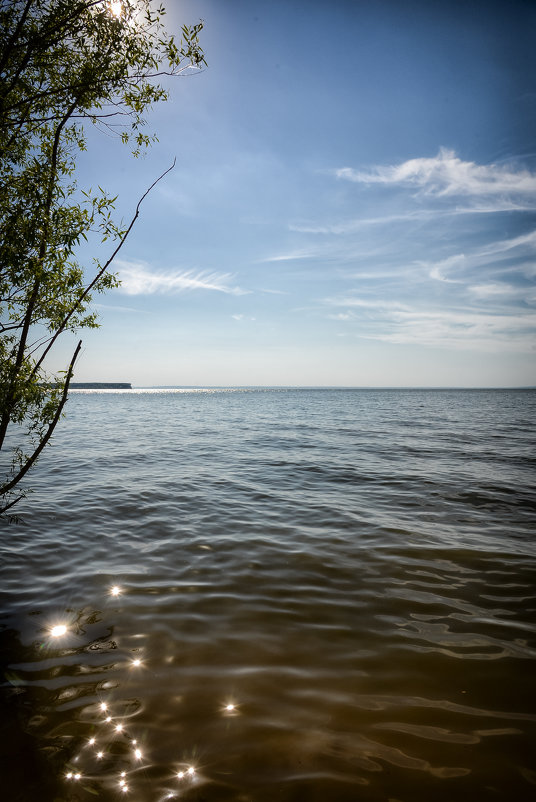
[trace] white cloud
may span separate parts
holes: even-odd
[[[398,165],[375,167],[369,170],[357,170],[347,167],[335,171],[337,177],[359,183],[393,185],[407,185],[419,188],[426,194],[440,196],[485,196],[536,193],[536,175],[526,170],[514,170],[496,164],[484,165],[463,161],[453,151],[442,148],[436,157],[410,159]]]
[[[333,314],[328,315],[329,319],[340,321],[346,321],[355,319],[355,315],[350,311],[348,312],[344,312]]]
[[[429,265],[429,273],[430,277],[436,280],[451,283],[458,283],[457,280],[446,277],[447,272],[458,269],[462,269],[466,264],[466,258],[464,254],[456,254],[452,256]]]
[[[407,225],[413,223],[419,224],[439,218],[476,214],[494,214],[506,212],[523,212],[536,210],[536,195],[535,202],[522,204],[516,203],[502,197],[487,200],[485,204],[476,201],[469,206],[457,206],[450,208],[422,209],[396,214],[387,214],[383,216],[359,218],[337,223],[290,222],[287,229],[297,233],[319,235],[345,235],[356,233],[365,228],[373,227],[390,226],[398,223]]]
[[[481,310],[446,310],[442,309],[426,310],[415,308],[403,313],[393,313],[389,315],[393,324],[391,331],[373,334],[371,338],[393,343],[406,344],[418,344],[427,346],[494,351],[532,351],[534,347],[534,334],[536,326],[536,315],[532,313],[519,314],[490,314]]]
[[[369,299],[351,296],[347,296],[340,299],[334,298],[325,299],[325,303],[330,305],[350,307],[370,309],[391,309],[404,311],[405,310],[410,310],[408,306],[397,301],[380,300],[374,299]]]
[[[521,252],[513,255],[515,257],[526,252],[531,253],[536,247],[536,229],[526,234],[504,240],[494,241],[467,254],[458,253],[436,262],[426,262],[422,261],[416,262],[428,271],[431,278],[440,281],[450,283],[464,283],[462,280],[449,277],[450,273],[467,274],[477,269],[489,268],[495,263],[501,263],[504,259],[504,255],[514,251]],[[514,272],[523,272],[527,270],[527,264],[516,267],[502,268]]]
[[[322,234],[333,234],[337,235],[353,233],[364,227],[380,225],[387,225],[397,222],[401,222],[405,223],[414,221],[418,222],[438,216],[439,212],[430,210],[419,210],[417,211],[397,214],[393,214],[371,218],[360,218],[346,222],[323,225],[317,225],[310,223],[290,223],[288,229],[297,233]]]
[[[119,305],[112,305],[97,303],[92,304],[94,308],[105,311],[116,311],[121,312],[134,313],[138,314],[143,311],[132,307],[128,307]]]
[[[120,289],[128,295],[140,295],[170,293],[177,293],[195,290],[205,290],[216,291],[236,295],[241,295],[247,292],[239,287],[230,285],[232,274],[212,272],[187,270],[166,272],[154,272],[144,263],[116,260],[114,266],[119,267]]]
[[[359,326],[359,335],[367,339],[378,340],[395,344],[413,344],[421,346],[489,351],[533,351],[536,331],[536,314],[530,309],[524,309],[492,311],[471,306],[450,309],[425,307],[415,304],[403,304],[395,301],[350,297],[324,299],[326,303],[333,306],[362,308],[365,313],[362,318],[354,318]],[[496,299],[499,292],[492,293]]]
[[[481,250],[481,254],[485,256],[494,255],[497,253],[502,253],[525,246],[530,250],[536,249],[536,228],[534,230],[526,234],[515,237],[510,239],[497,241],[492,243],[487,247]]]
[[[257,318],[247,316],[243,314],[234,314],[231,316],[234,320],[239,321],[255,321],[256,319]]]
[[[471,293],[479,299],[484,299],[490,301],[503,301],[507,302],[516,301],[524,302],[528,305],[533,305],[536,301],[536,288],[523,286],[514,286],[505,282],[490,282],[488,283],[473,285],[468,288]]]
[[[310,249],[305,250],[297,250],[290,252],[268,257],[259,260],[257,261],[264,262],[269,262],[290,261],[310,258],[316,256],[316,252]]]

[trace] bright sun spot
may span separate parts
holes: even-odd
[[[118,0],[113,0],[110,3],[109,7],[111,12],[113,16],[118,17],[120,17],[122,12],[122,3]]]
[[[141,750],[139,749],[135,749],[134,754],[137,759],[141,759],[142,755]]]
[[[62,624],[53,627],[50,631],[51,636],[54,637],[59,637],[67,633],[67,626],[63,624]]]
[[[116,732],[121,732],[123,730],[123,726],[121,723],[117,725],[116,726],[115,728]]]
[[[121,591],[121,588],[118,586],[116,585],[111,588],[110,592],[112,596],[116,596],[120,595]]]
[[[235,709],[235,705],[231,703],[230,703],[226,705],[226,710],[228,711],[232,711]]]
[[[137,667],[141,665],[141,660],[138,658],[137,658],[133,660],[132,663],[133,666]]]

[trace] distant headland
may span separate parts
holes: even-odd
[[[113,383],[101,382],[86,382],[82,383],[78,382],[71,382],[69,386],[72,389],[132,389],[131,383],[127,382],[117,382]]]

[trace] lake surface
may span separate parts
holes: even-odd
[[[247,802],[416,802],[536,799],[536,638],[535,449],[536,391],[268,390],[141,391],[71,393],[67,415],[33,475],[34,492],[19,510],[25,524],[2,527],[0,643],[4,673],[1,722],[2,798],[10,802],[101,799],[158,802],[165,799]]]

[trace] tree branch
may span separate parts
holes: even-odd
[[[140,208],[143,201],[156,185],[175,167],[176,159],[174,159],[173,164],[158,177],[150,186],[139,200],[136,207],[135,213],[127,229],[121,238],[119,244],[105,264],[86,288],[83,293],[64,318],[51,339],[48,345],[35,365],[30,377],[30,381],[33,379],[37,371],[59,335],[66,329],[67,324],[72,316],[76,311],[98,281],[106,271],[115,258],[125,242],[139,215]]]
[[[8,427],[15,398],[15,389],[17,378],[24,360],[24,355],[28,334],[32,319],[33,313],[38,296],[41,281],[39,273],[35,279],[25,315],[9,388],[6,394],[5,405],[0,422],[0,450],[3,445]],[[38,263],[41,267],[45,255],[50,221],[50,210],[52,202],[54,184],[56,177],[57,160],[61,133],[78,101],[73,102],[58,125],[55,134],[51,157],[50,171],[44,210],[43,232],[39,250]]]
[[[72,376],[75,363],[82,345],[82,341],[80,340],[75,350],[68,369],[61,400],[57,408],[53,419],[49,425],[47,431],[37,447],[31,456],[13,479],[8,483],[0,488],[0,495],[4,495],[10,491],[24,476],[36,461],[45,446],[50,438],[61,416],[62,411],[66,401],[70,382]],[[4,512],[6,508],[2,508],[0,513]]]

